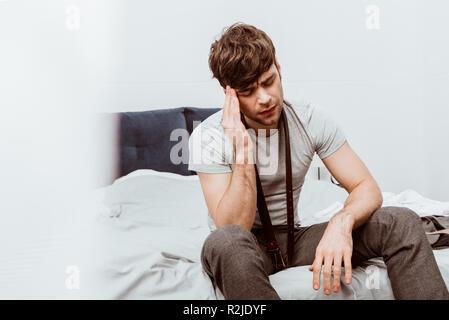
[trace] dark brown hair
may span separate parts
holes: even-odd
[[[244,89],[258,80],[261,74],[267,71],[275,61],[275,49],[271,40],[265,32],[253,26],[238,22],[224,30],[220,39],[213,42],[210,49],[209,62],[209,66],[214,76],[224,89],[228,84],[235,89]]]

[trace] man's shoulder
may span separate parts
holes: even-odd
[[[231,166],[233,158],[233,150],[232,143],[226,138],[226,134],[222,126],[222,110],[221,110],[211,115],[196,126],[189,138],[189,164],[188,169],[193,171],[211,173],[223,173],[232,172]]]
[[[221,123],[223,118],[222,109],[211,115],[205,119],[194,128],[189,138],[195,137],[199,135],[202,141],[211,139],[211,137],[216,140],[221,140],[225,139],[225,133]]]
[[[211,115],[202,121],[200,125],[204,126],[202,127],[205,128],[217,128],[221,126],[222,119],[223,115],[223,111],[221,108],[220,110]]]
[[[315,108],[311,101],[305,98],[298,98],[294,99],[289,99],[284,101],[288,102],[286,104],[290,106],[290,107],[286,109],[295,117],[299,120],[304,124],[308,124]]]

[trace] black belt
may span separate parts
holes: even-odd
[[[292,179],[291,160],[289,134],[287,117],[284,108],[281,113],[284,125],[285,139],[285,156],[286,178],[287,217],[288,229],[288,237],[287,262],[284,261],[281,250],[275,236],[266,203],[256,164],[254,163],[257,186],[257,206],[261,222],[263,227],[267,242],[267,251],[271,257],[276,272],[284,269],[290,267],[293,259],[294,227],[293,205],[292,184]],[[242,121],[246,128],[249,129],[243,115],[242,116]]]

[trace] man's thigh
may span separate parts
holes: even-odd
[[[316,247],[321,239],[328,222],[304,227],[295,227],[294,246],[294,251],[293,260],[291,267],[307,265],[312,264],[315,256]],[[272,274],[274,271],[272,264],[271,258],[266,251],[266,237],[262,228],[255,233],[263,253],[265,268],[268,274]],[[287,226],[278,228],[274,227],[273,229],[278,242],[284,257],[287,258],[287,248],[288,244],[287,233]]]
[[[303,227],[295,227],[294,248],[293,262],[291,263],[291,267],[310,265],[313,264],[315,257],[317,247],[322,238],[328,224],[327,222],[326,222]],[[353,242],[353,250],[351,263],[354,268],[362,262],[378,255],[369,250],[370,244],[366,239],[363,239],[363,235],[367,235],[365,228],[360,228],[352,232]],[[263,230],[260,230],[256,235],[261,248],[264,261],[265,268],[268,274],[272,274],[274,271],[270,257],[266,252],[266,240]],[[285,258],[287,255],[287,228],[273,229],[284,256]]]
[[[293,267],[298,266],[311,265],[313,262],[315,257],[316,249],[321,239],[328,224],[328,222],[323,222],[325,223],[316,224],[304,227],[300,227],[295,229],[295,238],[293,263],[290,265]]]
[[[313,264],[315,257],[317,247],[322,238],[328,223],[327,221],[323,223],[317,224],[305,227],[300,227],[295,233],[295,252],[292,266],[301,266]],[[351,263],[352,267],[356,267],[366,260],[379,256],[370,248],[374,245],[375,239],[369,239],[368,230],[362,227],[352,231],[353,247],[353,251],[351,257]],[[369,232],[374,233],[378,232],[376,225],[372,225],[369,229]],[[343,261],[341,266],[344,266]]]

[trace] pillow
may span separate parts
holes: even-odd
[[[166,178],[170,180],[177,180],[181,181],[190,180],[195,181],[195,180],[199,181],[199,177],[197,176],[184,176],[179,174],[168,172],[163,172],[157,171],[150,169],[140,169],[132,172],[115,180],[113,184],[117,184],[135,177],[146,176],[157,176]]]
[[[165,172],[160,172],[148,169],[140,169],[116,180],[107,190],[105,194],[104,203],[110,210],[109,215],[128,220],[136,223],[162,227],[183,227],[190,228],[207,227],[207,223],[208,209],[202,191],[198,176],[184,176],[177,174]]]
[[[187,134],[187,129],[184,114],[184,107],[163,109],[133,112],[124,112],[119,114],[120,133],[119,138],[120,148],[120,175],[124,175],[141,168],[150,168],[161,171],[167,171],[185,175],[191,175],[187,169],[188,164],[183,162],[176,164],[171,160],[171,151],[178,150],[178,156],[188,159],[188,155],[183,155],[181,150],[185,150],[188,145],[188,137],[181,138],[181,136],[174,135],[175,141],[171,141],[171,134],[176,133],[174,129],[181,129],[181,133]],[[176,145],[185,146],[179,149],[173,149]]]

